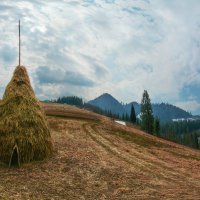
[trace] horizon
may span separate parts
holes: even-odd
[[[0,47],[1,56],[0,93],[1,97],[13,73],[15,66],[18,62],[18,20],[21,19],[21,63],[26,66],[30,76],[31,82],[38,98],[42,100],[72,95],[80,96],[86,99],[91,100],[104,93],[109,93],[121,102],[127,103],[133,101],[140,102],[144,89],[148,91],[152,102],[167,102],[183,109],[195,115],[200,114],[200,96],[199,92],[200,86],[200,22],[200,2],[196,0],[189,1],[185,0],[162,1],[140,0],[133,1],[109,0],[59,1],[43,2],[39,0],[25,1],[18,0],[14,2],[8,1],[0,1],[1,14]]]
[[[121,101],[111,94],[106,92],[107,93],[103,93],[92,99],[86,99],[83,97],[77,96],[79,95],[65,96],[61,96],[57,98],[68,97],[76,97],[81,98],[84,102],[89,103],[87,102],[92,101],[100,97],[100,96],[107,95],[105,94],[109,95],[120,103],[120,104],[125,105],[133,103],[141,104],[141,101],[135,101],[133,100],[129,102],[125,102]],[[183,109],[177,106],[172,104],[173,103],[167,102],[152,102],[151,100],[151,104],[157,105],[164,104],[165,104],[177,107],[189,113],[190,114],[192,114],[194,116],[199,116],[199,114],[193,114],[189,111]],[[45,99],[42,101],[54,101],[58,99],[56,98],[54,99]]]

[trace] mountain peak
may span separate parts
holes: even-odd
[[[98,97],[103,97],[114,98],[111,94],[107,93],[104,93]]]
[[[104,110],[108,110],[114,112],[117,110],[119,114],[122,114],[124,111],[124,109],[121,103],[118,102],[118,100],[116,100],[113,96],[108,93],[105,93],[101,95],[93,100],[89,101],[88,103],[95,106],[99,107]]]
[[[91,101],[98,101],[96,100],[100,101],[98,100],[105,101],[111,101],[111,103],[119,103],[120,104],[117,99],[112,96],[111,94],[107,93],[103,93],[103,94]]]

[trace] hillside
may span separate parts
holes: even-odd
[[[108,118],[71,106],[65,106],[57,104],[42,104],[47,115],[54,143],[54,153],[52,157],[45,161],[32,163],[24,165],[19,169],[9,169],[2,167],[0,169],[0,177],[1,181],[0,192],[0,199],[70,199],[77,200],[84,199],[91,200],[98,199],[121,200],[126,199],[130,200],[135,199],[178,199],[182,200],[191,199],[199,199],[200,193],[200,152],[154,137],[143,132],[132,126],[125,127],[117,124]]]
[[[133,103],[134,105],[135,111],[137,116],[140,112],[140,104],[136,102],[133,102],[124,105],[118,102],[114,97],[109,94],[105,93],[107,94],[102,94],[102,95],[98,97],[93,100],[89,101],[88,103],[94,106],[96,106],[104,110],[110,110],[113,112],[111,113],[119,114],[128,113],[129,115],[131,108],[131,104]],[[164,123],[172,121],[172,119],[184,118],[188,118],[192,117],[192,115],[182,109],[170,104],[160,103],[162,104],[154,104],[153,102],[152,107],[154,116],[156,116],[160,118],[161,123]]]

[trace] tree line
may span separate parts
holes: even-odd
[[[122,120],[129,122],[134,121],[135,123],[136,119],[135,112],[133,105],[132,106],[132,117],[127,113],[123,113],[122,115],[113,113],[111,110],[104,110],[96,106],[86,103],[82,98],[75,96],[65,96],[63,97],[59,97],[58,99],[52,100],[49,102],[55,103],[59,103],[63,104],[74,105],[80,108],[83,108],[94,112],[99,114],[104,115],[108,117],[117,119]],[[135,119],[130,119],[133,118]]]
[[[73,105],[81,107],[84,105],[83,99],[75,96],[68,96],[66,97],[60,97],[56,100],[54,100],[54,102],[64,104]]]
[[[147,91],[145,90],[142,97],[141,106],[141,117],[140,124],[141,128],[147,132],[171,141],[188,146],[193,148],[200,149],[200,120],[194,121],[171,122],[160,126],[159,118],[153,116],[153,113],[150,99]]]
[[[96,106],[90,105],[92,104],[85,103],[83,99],[76,96],[59,97],[59,98],[51,102],[73,105],[78,107],[83,108],[108,117],[128,122],[139,125],[141,129],[150,134],[172,141],[191,147],[199,149],[200,147],[199,143],[200,133],[200,120],[194,121],[171,122],[160,126],[160,122],[159,118],[154,116],[150,98],[147,90],[144,90],[142,97],[141,104],[141,110],[140,115],[137,119],[134,107],[132,103],[130,113],[123,113],[122,115],[113,113],[111,110],[104,110]]]
[[[167,123],[161,126],[161,129],[162,137],[178,143],[181,144],[191,147],[195,148],[200,149],[200,120],[196,120],[190,121],[184,120],[186,121],[180,121]]]

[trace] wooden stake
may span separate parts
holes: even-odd
[[[19,22],[19,67],[21,63],[21,44],[20,31],[20,19]]]

